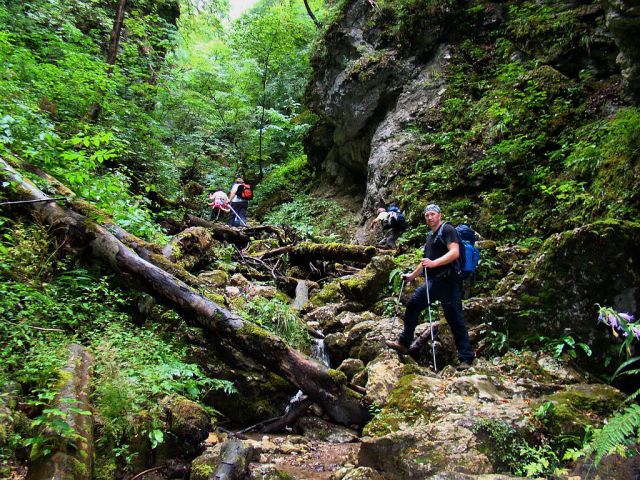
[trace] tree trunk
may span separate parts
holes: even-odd
[[[172,275],[135,254],[106,229],[74,211],[63,208],[52,201],[27,204],[27,208],[42,222],[51,226],[56,234],[65,236],[70,246],[83,249],[118,272],[128,275],[156,297],[179,311],[184,312],[213,334],[222,337],[237,349],[264,366],[285,378],[319,404],[334,421],[341,424],[364,424],[370,416],[361,401],[361,396],[346,386],[346,377],[339,372],[327,368],[290,347],[280,338],[247,321],[199,293]],[[48,198],[30,182],[19,174],[2,159],[0,159],[0,176],[9,181],[19,198],[27,200]]]
[[[370,246],[366,246],[336,243],[324,244],[301,243],[296,245],[286,246],[265,252],[259,257],[263,260],[284,254],[289,254],[291,263],[300,264],[315,260],[348,261],[363,263],[368,263],[377,253],[376,247]]]
[[[53,407],[61,412],[60,419],[68,424],[75,434],[73,438],[64,437],[45,428],[44,436],[50,439],[56,447],[51,454],[40,457],[34,461],[27,475],[27,480],[90,480],[93,476],[93,418],[90,412],[89,395],[90,372],[92,359],[80,345],[70,345],[70,356],[61,378],[67,378],[55,399]]]
[[[125,9],[127,0],[120,0],[116,11],[116,15],[111,35],[111,42],[107,58],[107,64],[114,65],[116,60],[117,56],[125,12]]]
[[[232,227],[219,223],[208,221],[193,215],[187,214],[185,217],[185,222],[192,226],[199,226],[204,227],[212,231],[212,234],[215,239],[232,243],[243,249],[249,243],[249,237],[244,232],[237,228]]]

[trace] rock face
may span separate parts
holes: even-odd
[[[640,45],[638,41],[640,37],[640,3],[636,0],[607,0],[606,5],[606,16],[607,26],[613,34],[617,46],[620,52],[617,58],[617,62],[620,66],[624,84],[628,93],[636,103],[640,101]]]
[[[329,29],[326,36],[326,45],[316,53],[312,61],[316,74],[308,86],[306,94],[307,102],[323,119],[307,139],[307,153],[322,175],[323,183],[353,192],[358,200],[363,193],[362,186],[367,184],[363,212],[371,213],[378,202],[390,200],[386,184],[394,175],[399,152],[408,144],[407,122],[430,105],[437,103],[442,91],[441,72],[448,59],[444,38],[447,30],[443,25],[457,13],[449,5],[433,6],[426,16],[415,16],[407,25],[399,24],[398,28],[405,28],[407,35],[400,42],[383,27],[394,21],[388,10],[374,8],[370,2],[349,1],[338,20]],[[420,32],[412,38],[413,29]]]
[[[555,337],[569,333],[578,338],[589,341],[594,347],[604,347],[612,341],[607,329],[597,329],[597,304],[612,306],[622,312],[636,312],[640,303],[640,258],[636,247],[640,241],[640,224],[630,222],[604,221],[554,235],[547,240],[538,255],[521,276],[507,277],[499,284],[494,298],[468,302],[467,319],[474,322],[480,320],[491,321],[508,329],[514,339],[523,338],[531,334],[531,324],[546,336]],[[595,353],[606,350],[594,348]]]

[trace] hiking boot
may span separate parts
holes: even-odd
[[[456,366],[456,370],[459,371],[465,371],[473,367],[471,363],[464,362],[461,362]]]
[[[409,348],[397,342],[389,341],[386,342],[387,347],[388,347],[396,351],[401,354],[406,355],[409,353]]]

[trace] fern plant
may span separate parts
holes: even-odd
[[[617,448],[633,444],[640,433],[640,404],[631,404],[624,410],[616,413],[601,430],[597,431],[592,441],[585,451],[589,455],[595,455],[594,461],[595,465],[599,464],[603,457]],[[614,336],[622,339],[620,353],[626,353],[629,358],[619,366],[612,376],[611,381],[620,376],[627,375],[636,375],[640,373],[640,368],[628,368],[636,365],[640,358],[639,356],[631,357],[631,344],[640,339],[640,326],[633,316],[627,313],[619,313],[612,308],[599,306],[599,314],[598,321],[604,323],[610,327]],[[640,388],[626,398],[624,404],[629,404],[637,399],[640,395]]]
[[[602,458],[617,447],[635,442],[637,435],[640,430],[640,405],[635,404],[626,408],[625,410],[614,415],[609,421],[595,436],[588,450],[588,454],[595,454],[595,464],[598,465]]]

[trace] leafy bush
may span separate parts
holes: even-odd
[[[257,297],[246,304],[244,315],[246,319],[276,334],[282,338],[294,348],[301,350],[309,350],[310,338],[306,326],[289,304],[277,298],[271,299]]]

